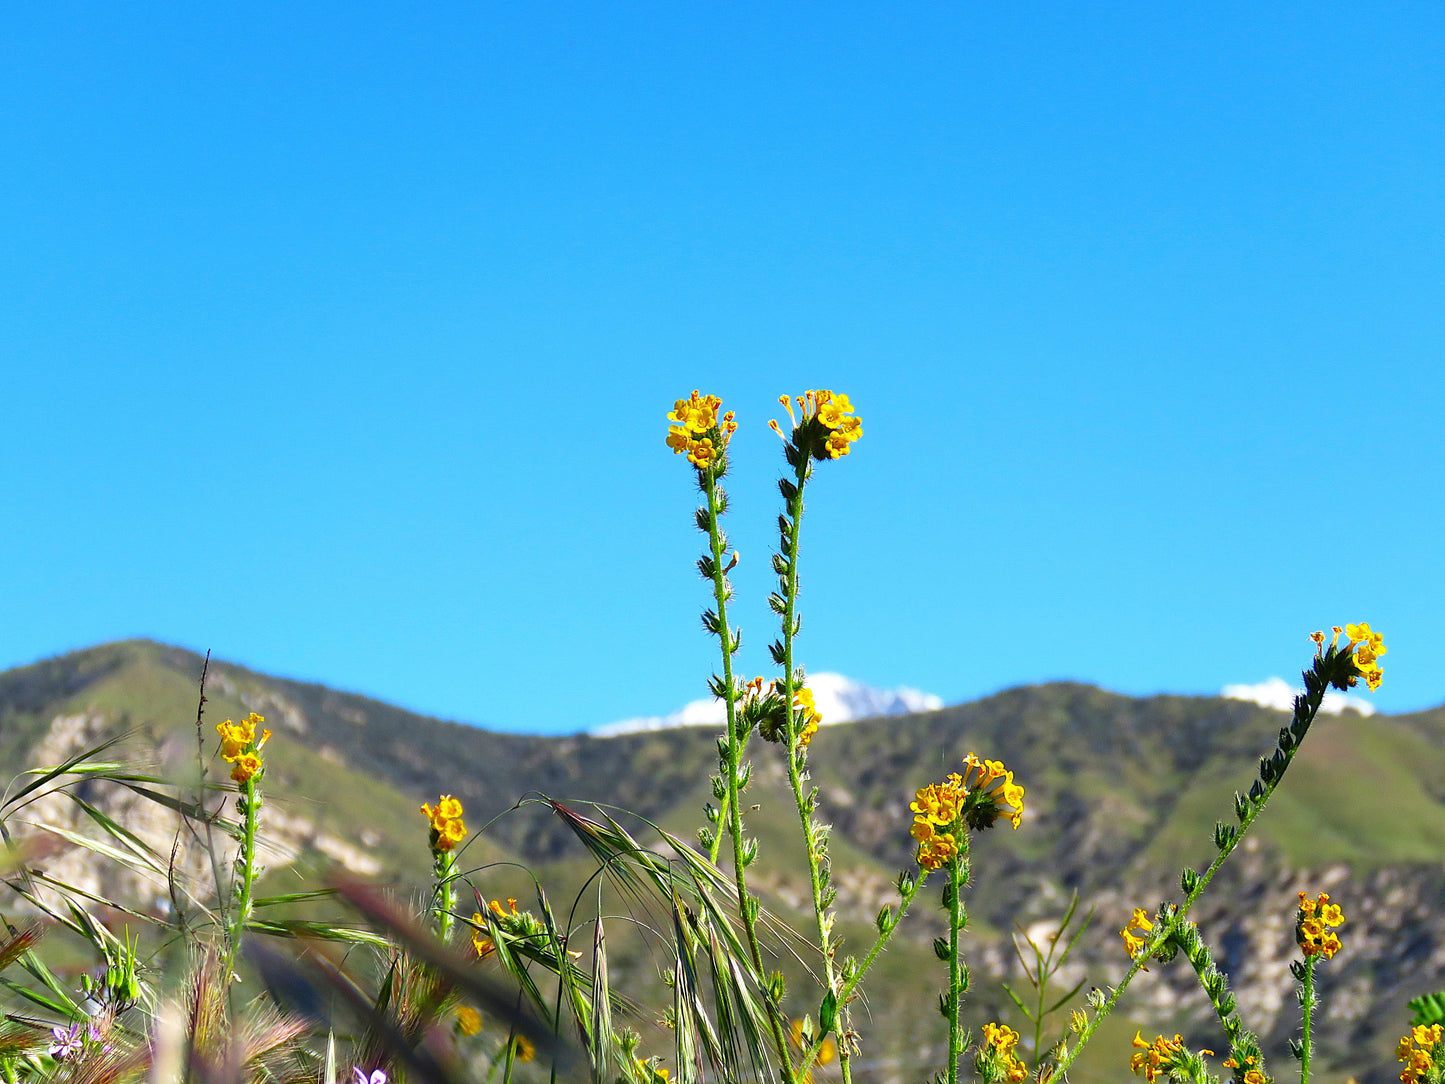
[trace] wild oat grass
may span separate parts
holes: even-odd
[[[1330,690],[1381,685],[1384,638],[1364,623],[1313,634],[1314,652],[1289,724],[1213,836],[1215,856],[1206,869],[1181,872],[1181,899],[1116,917],[1129,970],[1114,987],[1052,989],[1094,912],[1077,921],[1077,896],[1047,937],[1020,929],[1013,940],[1028,988],[1004,987],[1032,1041],[1001,1020],[968,1025],[969,971],[962,948],[972,879],[970,839],[1001,821],[1027,832],[1026,765],[1005,766],[982,751],[941,750],[959,770],[919,783],[910,803],[915,864],[897,875],[895,901],[878,912],[870,938],[845,955],[835,906],[828,815],[810,778],[809,751],[827,736],[800,657],[800,544],[814,467],[847,459],[864,430],[847,395],[817,389],[781,399],[789,424],[768,423],[784,442],[774,589],[768,599],[780,629],[768,649],[773,675],[743,677],[741,631],[729,622],[730,573],[740,560],[725,534],[730,444],[738,423],[717,397],[695,391],[667,413],[666,446],[685,458],[702,499],[693,520],[707,540],[697,566],[709,588],[701,623],[718,644],[719,664],[707,685],[726,710],[716,773],[695,841],[608,807],[576,808],[543,795],[519,796],[518,805],[542,805],[570,831],[594,864],[582,890],[557,904],[530,870],[527,897],[489,898],[485,887],[508,871],[470,864],[468,849],[490,826],[468,829],[461,801],[446,793],[421,805],[416,845],[432,855],[430,895],[409,905],[376,886],[334,876],[322,890],[259,897],[268,729],[258,714],[205,731],[205,670],[196,720],[197,767],[190,781],[139,773],[111,756],[114,740],[23,775],[0,803],[12,913],[0,951],[0,978],[10,1002],[0,1032],[0,1071],[7,1082],[313,1082],[317,1084],[588,1079],[603,1084],[807,1084],[826,1065],[850,1084],[864,1037],[856,1015],[870,973],[924,891],[936,891],[947,917],[934,995],[919,983],[917,1012],[941,1011],[949,1038],[935,1081],[955,1084],[966,1071],[988,1084],[1062,1080],[1143,969],[1183,956],[1218,1017],[1218,1051],[1190,1049],[1179,1035],[1137,1036],[1116,1062],[1147,1080],[1268,1084],[1276,1079],[1213,954],[1188,915],[1278,790]],[[761,845],[748,826],[754,757],[781,757],[795,811],[812,911],[807,945],[770,910],[749,882]],[[79,805],[99,831],[90,837],[52,825],[52,835],[166,883],[171,907],[162,917],[45,875],[37,845],[16,835],[26,808],[53,794]],[[1295,925],[1301,1029],[1292,1046],[1302,1084],[1309,1084],[1316,1023],[1315,969],[1330,965],[1349,926],[1344,908],[1325,894],[1301,894]],[[1445,1075],[1445,993],[1413,1001],[1414,1019],[1397,1050],[1403,1084],[1438,1084]],[[179,826],[171,854],[160,853],[84,797],[95,780],[122,788],[173,813]],[[613,989],[608,939],[640,935],[665,965],[642,1001]],[[88,947],[98,969],[73,990],[46,962],[45,933],[62,928]],[[802,1004],[774,962],[791,953],[815,976],[822,997]],[[148,928],[145,937],[115,936],[102,914]],[[206,855],[207,877],[185,872],[188,847]]]

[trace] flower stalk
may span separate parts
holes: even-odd
[[[1363,676],[1372,690],[1380,687],[1381,675],[1378,658],[1387,652],[1380,634],[1373,632],[1367,623],[1333,628],[1334,638],[1327,647],[1323,631],[1310,635],[1317,648],[1311,667],[1302,673],[1305,692],[1295,698],[1290,726],[1281,729],[1274,754],[1261,759],[1259,775],[1247,795],[1236,794],[1235,809],[1239,827],[1218,823],[1213,837],[1218,853],[1203,874],[1187,868],[1180,877],[1185,901],[1160,910],[1160,920],[1143,939],[1132,939],[1126,927],[1125,939],[1132,956],[1130,968],[1078,1034],[1078,1042],[1057,1062],[1056,1073],[1061,1074],[1075,1061],[1101,1023],[1115,1008],[1124,991],[1149,960],[1162,952],[1178,932],[1190,910],[1258,818],[1282,780],[1316,718],[1326,692],[1332,687],[1345,692]],[[1242,1084],[1246,1073],[1254,1073],[1257,1081],[1267,1080],[1261,1063],[1246,1070],[1242,1061],[1236,1069],[1236,1079]],[[1343,648],[1339,643],[1340,633],[1348,633]]]
[[[823,961],[825,994],[819,1013],[820,1040],[832,1030],[848,1041],[838,1043],[841,1076],[845,1084],[851,1084],[852,1039],[847,1001],[841,997],[833,933],[836,917],[831,907],[836,897],[828,855],[829,827],[816,818],[818,790],[807,786],[807,750],[821,720],[795,657],[794,642],[802,624],[798,610],[799,582],[798,565],[804,489],[811,475],[813,459],[824,461],[845,456],[862,433],[861,420],[854,415],[848,396],[814,389],[796,398],[801,420],[787,395],[779,397],[793,424],[788,436],[774,419],[769,425],[784,439],[784,455],[793,475],[778,482],[785,509],[779,520],[779,549],[773,559],[773,568],[779,579],[779,590],[768,597],[771,608],[781,617],[781,636],[769,647],[774,661],[783,671],[773,688],[781,700],[782,722],[780,737],[786,753],[788,775],[806,851],[816,935]]]
[[[228,719],[216,726],[220,741],[219,756],[231,766],[230,777],[238,787],[237,808],[241,820],[236,830],[238,849],[234,870],[233,894],[235,905],[228,926],[225,971],[228,981],[235,975],[235,967],[246,928],[253,909],[253,887],[263,871],[256,863],[256,842],[262,798],[260,787],[265,769],[261,752],[272,733],[263,728],[258,738],[256,729],[265,719],[253,711],[239,725]]]
[[[956,855],[948,862],[947,869],[949,879],[945,888],[944,903],[948,910],[949,939],[947,948],[949,972],[948,987],[945,997],[946,1014],[949,1026],[947,1084],[957,1084],[959,1064],[963,1051],[963,1035],[961,1025],[961,999],[968,987],[968,973],[960,957],[960,935],[967,923],[967,912],[962,902],[962,890],[969,880],[968,837],[964,832]]]
[[[441,795],[435,807],[425,802],[419,810],[427,818],[429,826],[429,847],[432,853],[434,882],[432,911],[438,937],[444,943],[449,942],[453,930],[456,901],[455,883],[457,878],[454,849],[467,835],[462,802],[450,795]]]
[[[714,863],[721,852],[721,835],[725,826],[731,842],[734,885],[750,959],[759,978],[765,974],[757,931],[758,902],[747,887],[746,867],[756,858],[756,842],[745,839],[740,796],[751,775],[742,758],[751,730],[738,711],[739,692],[731,661],[741,645],[741,630],[730,627],[726,609],[733,592],[726,575],[737,562],[736,552],[726,564],[727,540],[720,521],[727,510],[727,495],[719,483],[727,469],[727,449],[736,425],[731,411],[719,417],[720,398],[694,391],[689,399],[678,399],[667,417],[671,424],[666,444],[677,454],[685,454],[695,469],[697,483],[705,498],[705,506],[697,511],[696,525],[708,535],[708,552],[699,562],[699,572],[711,582],[714,607],[703,614],[703,626],[720,640],[722,676],[714,675],[709,688],[725,705],[727,733],[719,742],[721,782],[714,787],[722,808],[708,810],[709,827],[703,829],[702,838]],[[794,1076],[776,983],[762,982],[762,993],[773,1041],[786,1084],[793,1084]]]

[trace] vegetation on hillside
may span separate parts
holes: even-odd
[[[150,643],[115,644],[0,675],[0,765],[18,774],[0,805],[16,907],[0,952],[0,979],[15,1005],[0,1033],[0,1067],[7,1081],[173,1079],[350,1081],[583,1078],[610,1084],[891,1079],[935,1068],[938,1084],[1111,1077],[1126,1066],[1147,1080],[1270,1084],[1291,1054],[1304,1084],[1329,1061],[1365,1068],[1352,1042],[1376,1043],[1393,1022],[1333,1012],[1330,986],[1348,964],[1380,983],[1390,951],[1367,958],[1357,937],[1385,911],[1345,888],[1438,861],[1445,830],[1439,792],[1442,720],[1319,719],[1324,692],[1382,680],[1383,637],[1363,623],[1320,634],[1292,715],[1206,698],[1133,700],[1075,684],[1013,690],[960,709],[822,730],[802,663],[800,541],[815,466],[844,461],[864,432],[847,396],[817,390],[790,401],[783,441],[772,676],[747,677],[740,631],[729,623],[728,456],[734,420],[711,395],[677,400],[666,444],[687,461],[699,491],[706,629],[720,650],[710,690],[726,706],[727,730],[552,739],[481,732],[310,685],[267,678]],[[1396,1052],[1407,1084],[1445,1075],[1437,1000],[1424,999]],[[1261,958],[1288,968],[1300,1009],[1255,1004],[1247,980]],[[1155,1038],[1129,1037],[1121,1015],[1137,982],[1167,1018]],[[1082,897],[1103,921],[1072,926]],[[122,731],[146,759],[116,756]],[[1394,967],[1394,986],[1428,973]],[[912,1063],[877,1057],[907,1048]]]

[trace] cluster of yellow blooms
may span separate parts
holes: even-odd
[[[779,401],[788,412],[795,433],[815,420],[826,434],[818,458],[824,454],[834,459],[850,453],[851,444],[862,437],[861,419],[857,417],[847,395],[826,390],[811,390],[795,398],[802,415],[802,423],[794,413],[792,403],[787,395],[780,396]],[[776,419],[768,424],[777,433],[787,439]]]
[[[1330,646],[1337,647],[1342,632],[1347,638],[1344,652],[1352,652],[1354,664],[1366,680],[1368,687],[1373,691],[1381,687],[1382,675],[1378,661],[1380,657],[1387,653],[1382,634],[1373,631],[1368,623],[1346,624],[1343,629],[1337,626],[1332,627],[1333,637]],[[1322,631],[1317,631],[1310,636],[1317,646],[1317,650],[1323,650],[1325,635]],[[1349,684],[1354,685],[1357,681],[1352,677]]]
[[[993,1052],[1001,1063],[1007,1084],[1018,1084],[1027,1078],[1028,1072],[1026,1065],[1018,1058],[1014,1051],[1020,1037],[1018,1033],[1005,1025],[986,1023],[982,1028],[984,1039],[984,1050]]]
[[[1397,1060],[1407,1065],[1400,1075],[1401,1084],[1418,1084],[1431,1069],[1435,1067],[1434,1055],[1445,1031],[1439,1023],[1428,1026],[1414,1026],[1410,1033],[1402,1037],[1396,1049]]]
[[[1135,1074],[1142,1075],[1151,1084],[1163,1073],[1180,1066],[1182,1059],[1188,1053],[1179,1034],[1170,1039],[1160,1035],[1151,1043],[1146,1043],[1137,1030],[1132,1045],[1137,1050],[1130,1058],[1130,1067]],[[1212,1055],[1214,1051],[1202,1050],[1201,1054]],[[1252,1080],[1249,1084],[1259,1084]]]
[[[1133,958],[1147,945],[1147,934],[1154,929],[1154,924],[1142,908],[1134,908],[1129,922],[1119,933],[1125,944],[1128,955]]]
[[[1007,816],[1015,829],[1019,827],[1024,807],[1025,788],[1014,781],[1013,773],[997,761],[979,761],[971,751],[965,758],[964,774],[952,773],[941,783],[928,785],[918,790],[910,807],[916,816],[910,833],[918,843],[917,862],[926,871],[938,870],[959,854],[957,834],[966,827],[981,829],[990,827],[999,816]],[[1013,807],[1006,814],[1003,806]]]
[[[956,825],[967,795],[960,775],[952,772],[942,784],[931,784],[917,791],[910,808],[916,814],[910,833],[918,843],[917,862],[922,869],[929,871],[937,870],[957,856]]]
[[[252,712],[238,725],[228,719],[216,726],[221,739],[221,755],[223,760],[231,764],[231,779],[237,783],[244,785],[262,771],[264,765],[259,752],[271,735],[270,729],[264,729],[258,741],[256,735],[257,724],[264,723],[264,717]]]
[[[822,719],[821,714],[817,711],[812,690],[805,687],[796,690],[794,694],[795,719],[803,725],[798,738],[802,746],[807,747],[818,730]]]
[[[694,389],[690,398],[676,400],[673,410],[666,415],[671,424],[666,442],[675,454],[686,454],[690,462],[699,469],[708,467],[725,447],[736,429],[735,414],[731,411],[724,414],[719,425],[718,412],[722,400],[715,395],[702,396]]]
[[[1256,1067],[1256,1058],[1252,1055],[1248,1055],[1245,1059],[1243,1066],[1233,1057],[1222,1062],[1223,1067],[1233,1069],[1244,1068],[1243,1079],[1244,1084],[1265,1084],[1266,1079],[1262,1071]]]
[[[1332,930],[1342,925],[1345,920],[1340,906],[1330,902],[1329,893],[1321,893],[1317,899],[1310,899],[1306,893],[1301,892],[1296,929],[1297,942],[1305,956],[1323,955],[1327,959],[1332,958],[1341,947],[1340,939]]]
[[[441,795],[435,808],[428,802],[420,807],[420,812],[427,817],[431,827],[430,847],[434,851],[441,852],[450,851],[466,836],[467,830],[463,821],[463,807],[459,800],[450,795]]]

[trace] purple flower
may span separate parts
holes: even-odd
[[[80,1050],[84,1042],[79,1024],[75,1024],[68,1029],[58,1026],[52,1028],[52,1035],[54,1040],[48,1049],[48,1053],[58,1060],[62,1060]]]
[[[109,1053],[113,1050],[111,1044],[104,1042],[105,1036],[100,1027],[96,1022],[92,1021],[88,1025],[86,1031],[86,1038],[90,1043],[100,1044],[103,1053]]]
[[[388,1084],[388,1077],[385,1071],[381,1069],[376,1069],[368,1076],[363,1069],[357,1067],[353,1069],[354,1075],[354,1084]]]

